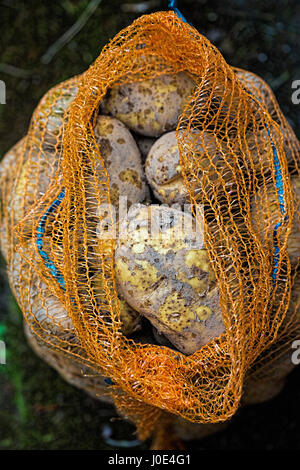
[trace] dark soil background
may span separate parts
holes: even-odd
[[[26,132],[32,112],[42,95],[53,85],[83,71],[91,64],[107,41],[141,14],[166,9],[168,1],[66,0],[59,1],[17,0],[0,0],[0,79],[6,83],[7,103],[0,106],[0,156]],[[5,274],[5,266],[2,260],[0,276],[0,338],[5,341],[7,348],[7,365],[0,365],[0,449],[111,449],[135,444],[134,427],[117,418],[113,409],[93,400],[64,382],[54,371],[35,356],[27,344],[23,332],[21,314],[10,292]],[[283,111],[300,138],[300,105],[292,105],[292,80],[300,80],[300,2],[296,0],[218,0],[183,0],[178,2],[181,11],[190,22],[216,45],[230,64],[248,69],[260,75],[272,86]],[[266,449],[300,449],[300,391],[299,384],[300,370],[295,370],[290,376],[282,393],[270,402],[240,410],[226,431],[199,442],[190,443],[190,449]],[[82,29],[61,48],[57,48],[57,40],[77,22]],[[138,449],[147,449],[147,443],[134,447]]]

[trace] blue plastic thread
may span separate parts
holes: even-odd
[[[40,255],[45,263],[45,267],[49,270],[51,274],[56,280],[62,289],[65,290],[65,281],[62,275],[56,267],[53,262],[43,248],[43,237],[45,233],[45,227],[47,219],[50,214],[54,213],[61,203],[65,196],[65,188],[59,194],[57,198],[53,201],[49,207],[41,218],[37,229],[36,238],[36,244]]]
[[[274,159],[275,175],[276,187],[278,198],[281,216],[283,217],[285,214],[285,205],[283,185],[283,181],[280,163],[277,152],[277,150],[273,142],[268,126],[266,126],[268,135],[270,139],[272,147]],[[278,267],[280,259],[280,255],[278,243],[278,231],[282,224],[282,219],[275,226],[273,232],[273,237],[275,249],[274,252],[274,267],[272,275],[273,283],[275,284],[278,272]],[[287,218],[285,215],[284,222],[286,222]]]
[[[185,22],[187,22],[186,18],[184,17],[178,9],[177,7],[177,3],[176,0],[170,0],[169,3],[169,8],[172,8],[175,14],[176,12],[177,16]]]
[[[115,383],[109,378],[105,378],[104,381],[107,385],[112,385]]]

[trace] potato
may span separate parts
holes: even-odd
[[[0,245],[1,251],[6,261],[8,261],[10,246],[9,239],[13,238],[13,234],[11,228],[12,222],[12,214],[9,206],[11,198],[14,197],[14,187],[17,169],[22,157],[23,146],[25,141],[24,137],[14,145],[4,156],[0,163],[0,174],[1,208],[0,231]]]
[[[14,194],[9,207],[14,210],[15,222],[19,222],[47,191],[54,179],[59,163],[54,154],[48,151],[41,150],[34,145],[31,149],[27,148],[24,153],[22,166],[18,175],[18,179],[14,190]]]
[[[35,131],[33,135],[36,143],[38,145],[42,144],[46,150],[54,150],[61,147],[62,143],[63,133],[66,122],[64,119],[67,111],[78,91],[78,77],[72,77],[72,78],[50,89],[43,97],[33,115],[32,121],[35,125]]]
[[[174,415],[172,426],[172,437],[185,441],[194,440],[201,440],[214,434],[220,432],[224,431],[229,425],[229,421],[217,423],[194,423],[184,419],[182,417]]]
[[[299,144],[293,131],[287,125],[283,124],[283,118],[279,120],[278,116],[279,108],[273,93],[271,89],[264,80],[253,73],[243,70],[237,69],[236,73],[243,86],[257,99],[270,114],[273,119],[280,125],[279,129],[282,136],[278,138],[274,137],[277,133],[277,129],[270,127],[269,132],[274,131],[273,142],[279,145],[281,139],[286,158],[289,165],[294,165],[294,161],[292,149],[297,152],[299,148]],[[273,155],[272,148],[270,148],[270,137],[267,128],[261,128],[254,131],[249,132],[247,136],[247,143],[256,167],[262,169],[264,172],[272,168]]]
[[[240,81],[247,91],[251,93],[267,110],[271,114],[273,114],[275,110],[274,104],[275,100],[272,90],[264,80],[255,74],[251,72],[237,68],[236,73]]]
[[[52,152],[40,149],[35,145],[30,145],[25,137],[7,152],[0,165],[0,171],[1,193],[3,209],[1,225],[2,241],[2,251],[7,259],[8,253],[8,244],[11,248],[12,241],[9,245],[6,241],[8,237],[13,237],[15,232],[12,232],[14,226],[20,222],[39,201],[49,188],[58,168],[59,161]],[[26,236],[31,233],[33,224],[32,220],[29,216],[23,227],[23,234]]]
[[[256,196],[252,200],[252,223],[254,228],[258,234],[260,239],[264,243],[273,241],[274,228],[278,222],[282,220],[282,216],[280,211],[277,192],[274,186],[270,186],[265,189],[262,187],[257,191]],[[300,179],[296,177],[291,178],[291,182],[295,198],[295,211],[291,231],[287,243],[287,251],[292,265],[296,264],[300,254],[300,230],[299,232],[300,216],[299,212],[300,204]],[[282,237],[285,236],[283,232]]]
[[[249,379],[245,381],[241,403],[245,406],[262,403],[272,399],[276,397],[283,389],[285,385],[285,380],[283,379],[279,380],[273,379],[258,380],[260,379],[249,378]]]
[[[220,311],[218,291],[216,280],[200,235],[195,233],[195,221],[191,215],[178,210],[156,205],[146,207],[138,203],[130,208],[127,218],[119,222],[121,234],[117,242],[115,253],[115,273],[118,289],[132,308],[144,315],[160,333],[166,336],[175,347],[186,354],[192,354],[215,337],[224,332],[224,327]],[[151,218],[151,237],[148,228],[148,223]]]
[[[15,287],[14,291],[17,299],[21,306],[25,299],[24,307],[26,311],[30,308],[30,315],[33,316],[44,330],[44,334],[57,335],[61,337],[70,336],[75,338],[76,334],[72,321],[65,308],[55,294],[51,292],[47,284],[42,280],[34,269],[29,272],[27,263],[23,259],[33,259],[37,256],[31,241],[28,241],[25,245],[14,252],[12,266],[9,271],[9,276],[11,283]],[[139,329],[140,321],[140,315],[131,308],[119,293],[120,319],[122,333],[128,335]],[[58,259],[60,254],[61,262],[54,262],[57,269],[62,273],[63,257],[62,248],[55,247],[55,256],[53,256],[54,250],[50,248],[50,242],[45,235],[43,250],[49,255],[50,259]],[[96,299],[100,299],[106,296],[101,275],[100,270],[90,278],[93,289],[93,293]]]
[[[175,204],[173,203],[183,204],[189,202],[188,194],[182,174],[179,150],[177,141],[176,130],[165,134],[156,141],[150,150],[146,160],[145,169],[147,179],[153,190],[155,196],[162,202],[168,204]],[[194,143],[192,148],[197,160],[199,174],[198,175],[200,182],[204,172],[213,174],[213,179],[217,179],[217,175],[207,155],[212,159],[213,163],[217,165],[222,172],[221,168],[222,157],[221,152],[222,148],[214,135],[207,132],[194,132],[193,134],[197,139],[197,143]],[[223,177],[226,178],[226,172],[224,171]],[[197,187],[198,192],[201,188]],[[181,132],[178,133],[180,138]]]
[[[273,171],[274,163],[274,153],[272,145],[279,149],[282,145],[283,150],[285,153],[285,158],[288,165],[293,166],[294,164],[293,150],[299,145],[295,136],[291,130],[283,126],[279,127],[279,134],[277,128],[271,126],[269,130],[266,128],[262,128],[258,129],[254,132],[248,132],[246,136],[246,141],[248,149],[246,153],[246,147],[241,142],[242,148],[241,152],[246,154],[250,153],[255,168],[260,172],[265,173]]]
[[[82,361],[78,361],[67,353],[61,350],[58,351],[50,347],[39,339],[30,329],[25,323],[24,327],[25,335],[34,352],[43,360],[57,371],[62,377],[65,380],[73,386],[83,390],[94,398],[102,401],[106,403],[113,404],[113,401],[108,392],[108,386],[105,381],[105,377],[98,374],[82,358]]]
[[[293,280],[293,283],[291,291],[291,297],[289,307],[287,314],[287,318],[290,320],[297,321],[295,322],[300,322],[300,273],[298,272]]]
[[[147,196],[147,187],[141,160],[140,152],[131,134],[122,122],[109,116],[98,116],[94,131],[95,137],[102,157],[110,179],[110,192],[111,202],[117,210],[120,196],[127,196],[127,205],[128,207],[133,203],[144,201]],[[95,166],[95,171],[96,181],[90,177],[88,183],[88,208],[93,214],[97,214],[98,202],[95,196],[95,191],[94,184],[101,190],[102,184],[102,166],[99,160]]]
[[[43,329],[43,335],[50,338],[52,334],[54,340],[56,335],[65,338],[66,336],[75,337],[74,327],[71,319],[68,315],[66,310],[58,298],[49,288],[45,282],[37,273],[37,267],[30,268],[27,259],[33,262],[37,255],[32,242],[27,242],[13,251],[12,263],[9,267],[8,275],[10,282],[14,287],[14,294],[21,308],[27,316]],[[46,242],[44,248],[48,253],[49,247],[49,243]]]
[[[117,292],[118,303],[120,311],[121,330],[123,334],[128,336],[140,330],[141,328],[141,318],[140,314],[133,309],[124,299],[120,292]],[[99,310],[103,312],[103,302],[104,298],[106,299],[107,295],[104,288],[102,275],[99,269],[92,277],[91,282],[94,290],[93,292],[95,297],[98,304]]]
[[[296,367],[292,360],[292,355],[294,351],[292,347],[293,339],[291,339],[291,344],[287,345],[285,352],[282,353],[269,364],[265,366],[262,372],[264,376],[250,376],[245,381],[242,400],[243,405],[247,405],[261,403],[271,399],[280,393],[284,387],[287,375]],[[290,302],[286,317],[286,322],[295,322],[299,324],[300,320],[300,274],[298,273],[295,278],[293,286],[292,286]],[[292,331],[293,327],[288,329]],[[276,343],[273,347],[276,348]]]
[[[181,173],[180,158],[176,135],[176,130],[165,134],[157,140],[151,148],[146,159],[145,168],[146,176],[156,198],[162,202],[168,204],[178,203],[183,205],[188,199],[188,193]]]
[[[162,75],[155,78],[126,84],[111,88],[102,104],[102,113],[112,115],[121,121],[130,129],[144,136],[157,137],[168,131],[176,129],[179,117],[183,110],[196,85],[193,79],[187,73],[181,72],[173,75]]]

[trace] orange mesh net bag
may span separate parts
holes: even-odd
[[[171,12],[161,12],[141,17],[111,40],[87,72],[57,86],[45,95],[34,112],[27,135],[5,156],[1,166],[2,212],[1,231],[1,249],[7,261],[10,284],[23,312],[27,330],[36,348],[51,351],[52,362],[60,370],[58,357],[75,363],[93,372],[98,387],[96,394],[114,402],[121,414],[136,423],[141,440],[156,434],[155,448],[166,447],[167,431],[173,423],[213,424],[227,421],[238,410],[245,383],[269,383],[278,373],[280,381],[286,372],[281,360],[288,362],[289,350],[299,331],[298,299],[299,211],[297,202],[300,198],[299,165],[300,146],[268,86],[254,74],[229,66],[217,49],[191,26]],[[114,238],[99,236],[99,229],[105,220],[112,227],[118,225],[112,209],[121,187],[115,183],[115,173],[133,153],[127,146],[114,166],[110,160],[110,138],[117,125],[120,146],[129,127],[135,137],[157,138],[171,133],[175,134],[178,156],[175,173],[161,180],[154,174],[152,190],[160,202],[170,202],[175,193],[192,207],[191,218],[203,227],[205,246],[201,246],[201,271],[193,271],[192,282],[184,281],[184,288],[200,288],[206,265],[210,266],[211,292],[217,292],[210,303],[197,305],[199,317],[191,319],[190,311],[177,292],[166,309],[143,303],[159,293],[159,284],[169,273],[159,277],[152,264],[141,260],[140,245],[134,245],[139,261],[138,276],[134,277],[126,267],[127,279],[119,280],[124,255],[116,265],[116,254],[127,249],[126,239],[121,247]],[[140,165],[136,173],[130,166],[120,177],[124,184],[132,183],[137,191],[134,196],[128,191],[130,203],[151,202]],[[140,313],[166,333],[169,343],[135,339],[135,332],[141,328]],[[146,174],[149,182],[157,161],[155,151],[146,160]],[[159,99],[155,100],[149,91],[151,83],[159,83]],[[177,119],[170,117],[178,100],[182,102],[186,99]],[[173,93],[178,76],[183,77],[183,84],[170,101],[167,93]],[[219,319],[212,322],[209,309],[218,303]],[[182,282],[179,271],[173,274],[172,283]],[[146,296],[142,297],[140,283],[147,286]],[[119,122],[112,126],[107,116],[111,116]],[[197,209],[198,205],[203,208],[201,222]],[[201,296],[210,294],[201,287]],[[277,364],[285,371],[279,375]],[[142,114],[136,111],[141,102]],[[143,99],[134,98],[139,91]]]

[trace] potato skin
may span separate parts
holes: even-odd
[[[117,208],[120,196],[126,196],[128,201],[128,207],[133,203],[144,201],[147,195],[147,187],[141,160],[140,152],[131,134],[122,122],[109,116],[105,116],[99,115],[94,128],[94,134],[106,169],[109,175],[110,181],[110,193],[111,203]],[[94,184],[98,185],[101,190],[101,181],[103,178],[103,166],[99,160],[95,166],[95,183],[91,178],[88,187],[90,192],[88,195],[89,209],[96,213],[98,206],[98,202],[95,196]]]
[[[49,188],[54,178],[59,166],[59,160],[54,153],[40,149],[35,145],[31,148],[27,147],[24,153],[22,166],[19,173],[17,182],[12,200],[12,204],[14,208],[15,220],[17,223],[26,213],[46,192]]]
[[[279,394],[285,386],[286,378],[291,371],[296,367],[292,360],[292,355],[295,350],[292,347],[293,339],[291,339],[291,343],[286,346],[286,350],[273,361],[263,369],[264,377],[255,377],[249,376],[245,381],[242,399],[242,405],[248,405],[261,403],[271,399]],[[299,325],[300,321],[300,273],[297,273],[291,291],[291,298],[285,321],[287,323],[292,322],[292,326],[288,326],[291,333],[295,324]]]
[[[148,207],[137,204],[130,209],[126,218],[119,224],[127,235],[118,240],[115,253],[115,272],[118,289],[130,305],[148,319],[159,332],[166,336],[175,347],[186,354],[192,354],[212,339],[224,332],[224,328],[219,306],[218,287],[202,240],[196,240],[196,244],[191,244],[194,235],[192,226],[195,222],[191,215],[185,214],[191,225],[184,230],[182,226],[184,213],[178,210],[154,205]],[[149,217],[151,217],[153,232],[149,238],[148,227]],[[168,228],[167,219],[171,220],[171,224]],[[141,228],[134,228],[137,223]]]
[[[275,110],[274,105],[272,100],[273,94],[272,90],[268,85],[262,78],[251,72],[246,70],[236,69],[236,74],[244,87],[260,102],[268,111],[272,115]]]
[[[62,146],[63,134],[63,128],[66,123],[65,121],[66,113],[77,93],[78,89],[78,77],[75,76],[70,79],[65,81],[49,90],[42,98],[33,115],[32,119],[35,124],[35,130],[32,137],[37,145],[42,145],[45,149],[54,151]]]
[[[257,232],[261,241],[265,243],[266,241],[271,242],[273,239],[273,233],[275,225],[282,219],[278,202],[278,196],[274,186],[266,187],[266,193],[263,187],[257,190],[256,198],[252,198],[252,223],[254,228]],[[299,212],[300,204],[300,181],[299,177],[291,177],[291,183],[295,199],[295,211],[292,226],[287,243],[287,251],[292,265],[296,265],[300,254],[300,232],[299,228],[300,224],[300,216]]]
[[[126,84],[112,88],[102,103],[102,112],[113,116],[123,122],[127,127],[135,132],[144,136],[157,137],[168,131],[176,129],[179,117],[181,114],[188,99],[192,94],[195,87],[195,81],[183,72],[171,75],[162,75],[152,79]]]
[[[11,199],[15,196],[14,186],[16,182],[15,180],[18,167],[22,159],[22,154],[25,138],[22,138],[5,154],[0,163],[0,184],[1,206],[0,233],[0,245],[1,251],[6,261],[8,261],[8,258],[11,247],[7,240],[14,238],[13,237],[11,226],[14,222],[14,218],[10,207],[9,207]]]
[[[141,328],[141,315],[137,312],[127,303],[123,297],[120,292],[117,292],[117,296],[120,313],[121,330],[124,335],[128,336],[140,330]],[[103,283],[103,278],[101,274],[101,270],[100,269],[92,276],[91,280],[91,284],[93,288],[93,293],[100,310],[103,311],[103,299],[106,295]]]
[[[55,340],[55,336],[72,338],[76,341],[76,334],[72,320],[69,316],[67,311],[56,295],[52,293],[48,286],[34,270],[28,271],[28,265],[23,261],[23,257],[30,260],[35,254],[34,247],[30,241],[26,245],[13,253],[13,262],[9,270],[9,279],[17,300],[22,308],[22,299],[25,298],[26,302],[24,308],[28,310],[28,298],[30,300],[30,316],[36,319],[36,320],[43,329],[43,335],[47,334]],[[119,293],[118,297],[120,310],[120,320],[121,324],[120,328],[123,334],[129,335],[140,328],[140,315],[131,308]],[[96,299],[106,295],[104,290],[102,278],[99,271],[91,279],[91,284],[93,288],[93,293]],[[46,238],[44,242],[46,251],[51,252]],[[61,253],[62,262],[63,264],[63,253]],[[27,310],[26,314],[29,314]]]
[[[28,264],[25,260],[33,260],[36,254],[33,242],[29,241],[12,252],[12,262],[8,268],[8,277],[16,298],[25,315],[29,317],[31,321],[43,329],[43,337],[51,340],[55,343],[56,336],[66,340],[66,337],[75,339],[75,331],[72,321],[65,308],[57,297],[49,288],[45,282],[37,273],[34,268],[30,269]],[[48,251],[49,247],[44,248]]]
[[[201,440],[216,433],[221,432],[226,429],[229,425],[229,421],[218,423],[194,423],[184,419],[179,416],[174,416],[171,426],[172,426],[172,437],[185,441],[194,440]]]
[[[181,205],[189,202],[189,197],[182,174],[182,168],[180,162],[180,156],[177,138],[180,139],[182,132],[172,131],[161,136],[150,149],[145,165],[145,170],[147,179],[156,197],[162,202],[168,204],[173,204],[177,203]],[[191,149],[197,157],[199,187],[197,187],[198,192],[201,190],[203,183],[202,177],[204,172],[211,174],[214,181],[218,178],[210,159],[219,169],[222,173],[222,159],[224,158],[221,154],[222,148],[214,135],[204,131],[202,132],[193,132],[193,138],[197,138],[197,142],[191,145]],[[228,179],[224,171],[223,177]]]
[[[265,81],[260,77],[251,72],[245,70],[237,69],[236,73],[241,83],[264,107],[270,114],[273,119],[278,123],[278,112],[279,108],[273,93],[271,89]],[[249,149],[251,155],[257,168],[261,168],[264,172],[272,168],[273,153],[270,147],[270,138],[267,129],[259,129],[258,132],[250,133],[247,137],[247,142]],[[294,166],[294,158],[292,154],[292,149],[297,149],[299,144],[298,145],[297,139],[292,130],[282,125],[279,127],[282,137],[282,143],[288,165]],[[274,131],[275,136],[277,133],[277,127]],[[279,138],[277,143],[279,143],[281,138]]]
[[[24,327],[25,335],[31,347],[36,354],[49,365],[55,369],[62,377],[67,382],[73,386],[83,390],[95,399],[99,400],[106,403],[113,404],[113,400],[110,396],[108,388],[110,387],[105,381],[105,377],[95,372],[83,358],[80,362],[77,361],[65,351],[52,348],[42,341],[30,330],[29,326],[25,322]]]
[[[154,144],[151,148],[146,159],[145,168],[146,176],[156,198],[162,202],[168,204],[178,203],[182,204],[187,201],[188,195],[184,182],[181,171],[179,150],[177,142],[176,131],[172,131],[161,136]]]
[[[15,236],[12,232],[12,227],[18,224],[38,202],[50,187],[51,182],[54,178],[59,165],[59,160],[53,152],[38,147],[30,141],[30,144],[25,136],[11,148],[4,157],[0,165],[1,196],[3,207],[3,218],[0,229],[2,234],[1,248],[6,258],[8,255],[8,249],[12,249],[12,241],[8,244],[6,240]],[[26,236],[31,234],[35,216],[26,219],[22,227],[22,234]]]
[[[267,174],[273,171],[274,163],[274,155],[272,145],[273,142],[278,147],[282,147],[285,154],[285,158],[288,166],[294,166],[294,159],[292,150],[298,145],[296,138],[293,133],[283,126],[278,127],[281,134],[278,134],[278,129],[271,126],[269,130],[265,128],[258,129],[255,133],[249,132],[246,137],[246,141],[248,149],[244,149],[244,145],[242,143],[242,153],[250,153],[254,166],[259,173]],[[272,141],[270,138],[270,133],[272,137]]]

